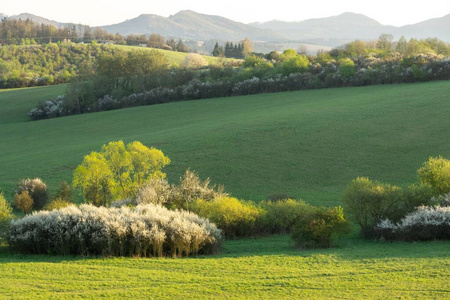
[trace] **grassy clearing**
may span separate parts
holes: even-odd
[[[413,299],[442,299],[450,297],[450,289],[447,282],[450,272],[450,262],[449,243],[440,242],[420,243],[388,243],[368,242],[355,239],[342,240],[342,248],[307,251],[294,250],[289,236],[272,236],[266,238],[248,239],[225,242],[223,253],[215,256],[184,259],[91,258],[69,257],[28,256],[0,253],[0,296],[6,298],[109,298],[122,297],[145,298],[205,298],[304,299],[386,299],[390,298]]]
[[[162,52],[166,57],[170,65],[180,65],[189,53],[180,52],[151,48],[147,47],[133,46],[113,45],[113,47],[116,47],[120,49],[129,51],[130,50],[140,50],[149,51],[154,50]],[[225,58],[221,58],[203,55],[203,56],[208,63],[208,64],[212,64],[217,63],[221,61],[236,61],[236,59]]]
[[[429,156],[450,156],[450,141],[446,135],[450,126],[449,110],[450,81],[428,83],[317,90],[182,102],[90,114],[34,122],[26,121],[24,106],[32,107],[37,101],[38,91],[42,96],[59,95],[63,87],[52,87],[0,92],[0,153],[0,187],[6,191],[6,195],[10,200],[16,182],[23,177],[41,177],[55,190],[60,180],[71,181],[72,172],[85,155],[111,141],[120,140],[127,142],[137,140],[160,149],[173,161],[166,170],[170,181],[176,181],[188,167],[198,172],[203,178],[208,176],[216,183],[221,183],[236,197],[259,200],[273,193],[285,193],[313,204],[338,205],[344,188],[354,177],[365,176],[397,184],[408,184],[417,181],[416,171]],[[17,98],[18,104],[11,105]]]

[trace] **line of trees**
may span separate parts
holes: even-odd
[[[21,19],[17,20],[5,18],[0,21],[0,45],[25,45],[63,42],[66,41],[90,43],[94,41],[119,44],[124,45],[136,45],[175,51],[182,52],[188,52],[189,48],[184,43],[181,39],[177,41],[173,39],[166,39],[162,36],[156,33],[149,36],[145,35],[135,35],[131,34],[124,37],[118,33],[112,34],[103,29],[98,27],[92,28],[90,26],[78,24],[68,24],[65,26],[57,27],[53,25],[39,24],[34,22],[29,19],[23,20]]]
[[[228,42],[223,46],[219,46],[218,42],[217,41],[212,52],[212,55],[216,57],[225,57],[230,58],[243,59],[249,55],[253,52],[253,47],[249,39],[245,38],[242,42],[235,44],[232,43],[234,42]]]

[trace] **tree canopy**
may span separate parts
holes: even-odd
[[[100,206],[109,204],[113,199],[123,199],[135,196],[138,188],[148,181],[155,178],[165,178],[165,173],[161,171],[163,167],[170,163],[170,159],[164,155],[162,151],[151,147],[150,148],[137,141],[125,145],[123,141],[116,141],[102,146],[101,152],[94,152],[84,157],[82,164],[75,169],[73,177],[73,187],[79,190],[87,202]]]

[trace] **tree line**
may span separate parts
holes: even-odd
[[[64,26],[57,27],[53,25],[39,24],[34,22],[29,19],[23,20],[21,19],[17,20],[5,18],[0,21],[0,45],[25,45],[51,43],[70,41],[80,43],[91,43],[93,40],[101,43],[113,43],[121,45],[136,45],[182,52],[188,52],[189,48],[184,43],[181,39],[176,41],[172,38],[166,39],[162,36],[156,33],[149,36],[145,35],[134,35],[132,34],[125,36],[118,34],[112,34],[101,28],[97,27],[93,28],[87,25],[75,24],[68,24]]]
[[[233,44],[233,42],[228,42],[223,46],[219,46],[218,42],[217,41],[212,52],[213,57],[225,57],[230,58],[243,59],[247,56],[253,52],[253,47],[249,39],[245,38],[243,41],[236,44]]]

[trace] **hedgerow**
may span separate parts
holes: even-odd
[[[450,240],[450,207],[436,206],[420,206],[413,212],[407,215],[399,222],[395,223],[387,219],[380,222],[376,227],[378,233],[380,238],[394,240],[418,241],[425,240]]]
[[[175,257],[215,253],[218,249],[222,238],[221,231],[207,220],[187,211],[172,211],[157,205],[140,205],[133,209],[125,207],[115,208],[96,207],[91,205],[82,205],[78,207],[70,206],[62,209],[50,211],[41,211],[11,222],[9,242],[13,249],[25,253],[64,255],[92,255],[115,256],[171,256]]]

